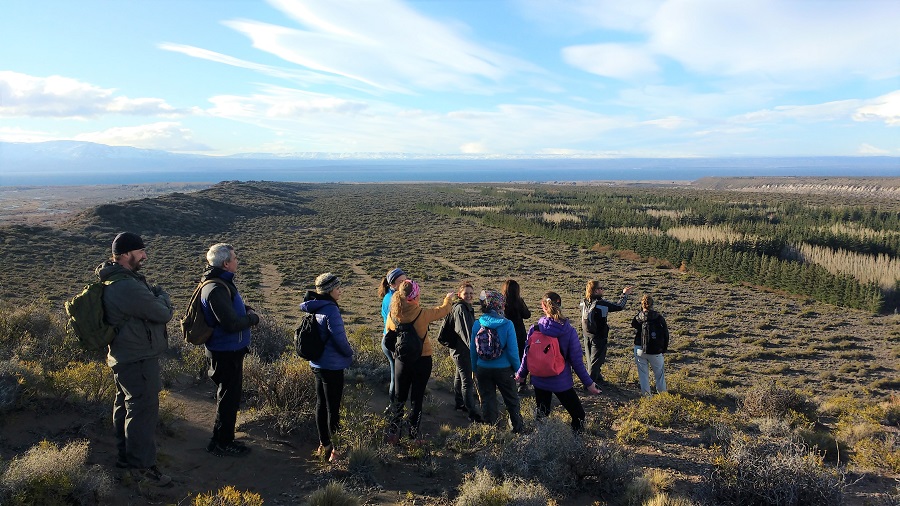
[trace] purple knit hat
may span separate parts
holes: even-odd
[[[482,302],[482,310],[486,312],[491,310],[499,312],[502,312],[505,306],[506,298],[498,291],[489,289],[482,291],[480,298]]]

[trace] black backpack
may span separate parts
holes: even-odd
[[[322,340],[318,323],[315,316],[316,312],[304,312],[301,316],[299,325],[295,331],[295,348],[297,355],[309,361],[315,361],[322,357],[327,340]]]
[[[399,324],[394,332],[396,341],[394,348],[394,354],[396,359],[406,364],[410,364],[416,361],[421,357],[423,349],[423,339],[420,337],[415,329],[414,324],[421,314],[421,310],[412,322]]]
[[[437,342],[444,346],[451,349],[456,349],[460,340],[458,335],[455,330],[455,323],[453,319],[453,311],[443,319],[442,319],[437,331]]]

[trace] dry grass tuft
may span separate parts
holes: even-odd
[[[111,493],[112,480],[105,470],[97,465],[90,467],[86,466],[89,445],[88,441],[74,441],[61,448],[51,442],[43,441],[22,455],[13,459],[8,463],[0,481],[0,503],[12,506],[64,504],[89,505],[100,503]]]
[[[214,493],[210,492],[205,494],[201,494],[195,497],[192,502],[192,506],[262,506],[264,503],[262,498],[259,494],[248,491],[241,491],[232,486],[226,486]]]

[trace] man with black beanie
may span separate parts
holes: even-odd
[[[157,466],[155,434],[159,416],[159,394],[161,387],[159,357],[168,347],[166,324],[173,316],[173,308],[168,294],[159,286],[151,286],[138,271],[147,259],[144,242],[137,234],[122,232],[116,236],[112,244],[112,258],[97,267],[96,272],[101,281],[108,283],[104,288],[103,303],[106,320],[117,329],[116,336],[110,344],[107,359],[108,366],[112,369],[116,386],[116,394],[113,410],[113,420],[117,441],[118,454],[117,467],[128,469],[134,479],[140,483],[161,486],[171,484],[171,477],[161,473]]]

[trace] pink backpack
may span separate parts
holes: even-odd
[[[536,377],[553,377],[562,373],[565,368],[565,360],[561,352],[559,343],[556,337],[548,336],[535,329],[529,337],[525,347],[528,351],[526,365],[530,374]]]

